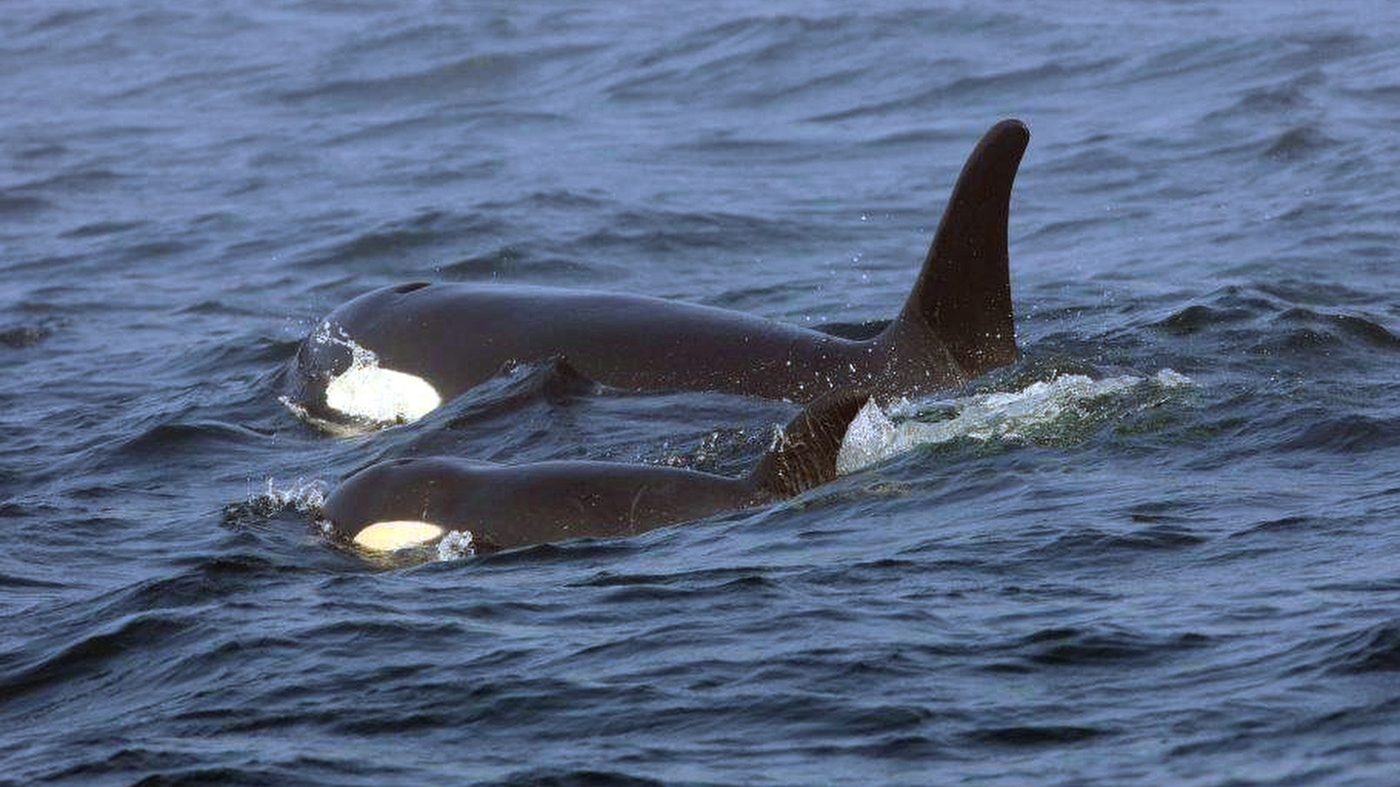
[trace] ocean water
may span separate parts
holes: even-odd
[[[0,783],[71,785],[1391,785],[1400,756],[1400,13],[1384,2],[853,3],[455,3],[324,0],[185,3],[8,0],[0,20],[0,717]],[[317,431],[278,403],[296,346],[335,305],[377,286],[408,280],[521,282],[650,293],[812,326],[889,319],[904,301],[961,162],[983,130],[1002,117],[1020,117],[1033,132],[1011,207],[1012,282],[1022,362],[865,424],[885,440],[839,480],[791,501],[623,539],[561,543],[479,557],[374,563],[325,542],[314,523],[320,498],[346,473],[375,459],[434,451],[503,462],[592,457],[743,472],[794,407],[712,394],[596,392],[543,363],[496,378],[415,424],[347,438]]]

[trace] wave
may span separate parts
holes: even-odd
[[[1065,374],[1015,392],[978,394],[953,401],[939,411],[940,421],[905,420],[897,424],[872,400],[863,408],[849,428],[837,460],[838,471],[845,474],[876,464],[921,445],[943,443],[959,439],[1010,441],[1055,440],[1081,435],[1109,422],[1111,417],[1121,416],[1120,408],[1093,404],[1097,400],[1133,397],[1130,409],[1139,411],[1157,406],[1170,397],[1170,389],[1192,384],[1190,379],[1166,368],[1150,378],[1126,376],[1094,380],[1083,375]],[[892,410],[925,416],[931,413],[907,403]]]

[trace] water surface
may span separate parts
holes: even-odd
[[[1400,740],[1400,470],[1400,289],[1394,272],[1400,200],[1400,20],[1385,3],[1166,2],[660,4],[298,2],[92,3],[11,0],[0,24],[0,460],[0,776],[17,784],[525,785],[1391,784]],[[971,403],[1077,375],[1096,381],[1177,373],[1192,383],[1076,399],[1030,428],[923,443],[788,503],[620,540],[556,544],[490,556],[384,568],[326,544],[312,523],[319,493],[374,458],[438,451],[509,463],[572,457],[672,463],[738,474],[794,408],[718,395],[587,393],[540,365],[494,380],[414,425],[340,439],[301,423],[276,401],[296,345],[333,306],[374,287],[409,280],[518,282],[623,290],[722,306],[808,326],[890,318],[905,298],[960,163],[983,130],[1002,117],[1021,117],[1034,134],[1012,202],[1011,257],[1022,364],[901,415],[925,423],[956,415]]]

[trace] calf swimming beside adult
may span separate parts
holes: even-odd
[[[629,390],[679,389],[715,391],[806,403],[829,391],[859,386],[886,400],[959,385],[1017,358],[1009,280],[1007,225],[1011,190],[1030,133],[1020,121],[1005,120],[989,129],[968,158],[955,185],[916,284],[899,315],[874,339],[854,341],[729,310],[641,296],[532,286],[410,283],[372,291],[337,308],[299,348],[289,401],[314,418],[333,422],[386,423],[412,421],[499,372],[505,364],[561,357],[582,374],[604,385]]]
[[[348,477],[329,497],[321,512],[334,536],[375,552],[430,544],[454,532],[468,540],[474,551],[490,551],[572,538],[630,536],[666,525],[765,504],[790,497],[836,478],[836,459],[848,426],[869,396],[863,391],[839,391],[813,403],[776,435],[772,446],[747,477],[733,478],[673,467],[593,461],[557,461],[508,466],[444,457],[394,459],[372,465]]]

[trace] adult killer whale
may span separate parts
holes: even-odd
[[[858,386],[871,390],[880,401],[956,386],[1017,359],[1009,279],[1007,224],[1012,185],[1030,136],[1024,123],[1005,119],[987,131],[969,156],[954,187],[914,289],[897,317],[874,339],[855,341],[724,309],[634,295],[531,286],[409,283],[371,291],[335,309],[302,344],[295,359],[287,405],[320,422],[378,424],[412,421],[499,372],[506,364],[560,357],[584,375],[604,385],[627,390],[677,389],[714,391],[807,403],[831,390]]]
[[[869,396],[866,391],[836,391],[812,404],[775,435],[773,444],[749,474],[738,479],[674,467],[594,461],[552,461],[511,466],[489,464],[448,457],[403,458],[374,464],[350,476],[331,493],[321,511],[333,537],[374,552],[429,545],[455,531],[476,553],[581,537],[631,536],[665,525],[702,518],[721,512],[748,508],[791,497],[836,478],[836,459],[847,428]]]

